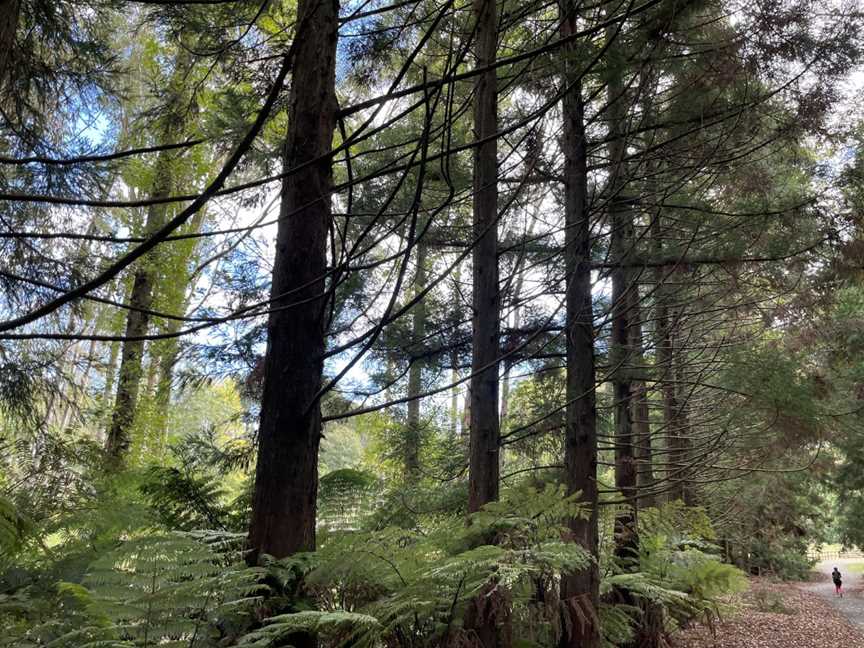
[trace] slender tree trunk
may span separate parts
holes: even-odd
[[[116,469],[121,465],[129,451],[131,430],[134,420],[138,402],[143,370],[144,341],[138,338],[147,334],[151,317],[147,311],[153,310],[155,286],[164,251],[156,248],[139,261],[134,275],[129,304],[132,308],[126,316],[125,336],[129,339],[123,341],[114,408],[107,434],[106,449],[110,469]],[[185,86],[190,56],[189,52],[181,51],[174,62],[174,69],[168,88],[167,114],[162,118],[161,142],[174,142],[190,117],[190,105]],[[177,182],[175,163],[177,152],[163,151],[158,155],[155,165],[151,198],[167,198]],[[144,230],[145,236],[156,231],[164,225],[169,214],[169,207],[163,203],[148,207]]]
[[[610,251],[613,267],[611,272],[612,294],[612,323],[609,355],[612,372],[613,403],[615,427],[615,485],[627,502],[615,518],[615,537],[616,555],[632,560],[637,545],[636,518],[637,477],[634,432],[631,407],[632,385],[630,371],[632,364],[632,353],[629,334],[632,318],[633,292],[636,286],[631,266],[634,240],[632,200],[628,194],[629,182],[626,159],[626,97],[617,61],[610,59],[610,73],[608,83],[609,154],[612,166],[609,184],[609,217],[611,232]],[[614,28],[608,28],[609,39],[615,37]]]
[[[651,491],[654,486],[653,455],[648,390],[644,379],[645,365],[643,342],[642,312],[638,284],[631,291],[631,318],[630,329],[632,354],[639,377],[633,381],[631,406],[633,418],[633,437],[637,445],[635,454],[636,460],[636,492],[640,498],[634,504],[637,509],[655,505],[655,499]],[[638,602],[641,609],[636,644],[641,648],[660,648],[668,644],[664,641],[665,633],[664,613],[662,606],[648,599],[640,598]]]
[[[672,330],[671,341],[674,371],[674,381],[672,388],[675,394],[675,407],[672,411],[673,451],[671,459],[675,473],[675,499],[680,499],[686,504],[691,506],[695,504],[693,493],[688,480],[688,467],[691,443],[690,438],[689,408],[690,388],[686,381],[686,362],[685,351],[681,342],[682,313],[679,311]]]
[[[498,172],[497,149],[497,80],[494,68],[477,76],[474,91],[474,135],[477,140],[486,140],[474,149],[473,206],[473,299],[472,370],[470,393],[469,512],[476,512],[486,504],[498,499],[500,470],[499,455],[499,335],[500,295],[497,258],[497,180]],[[479,645],[488,648],[507,647],[511,642],[508,605],[499,588],[491,585],[470,603],[465,615],[465,628]],[[476,23],[475,44],[476,66],[483,67],[495,63],[497,50],[497,0],[474,0],[473,9]]]
[[[637,352],[641,375],[638,382],[634,412],[640,449],[640,459],[638,483],[641,493],[650,492],[656,487],[655,450],[650,418],[651,409],[646,376],[651,375],[658,381],[663,370],[660,361],[663,331],[668,325],[668,315],[665,310],[664,269],[658,265],[648,280],[653,286],[653,305],[654,360],[653,375],[645,365],[645,328],[642,321],[640,299],[634,301],[634,310],[638,322],[633,328],[633,347]],[[663,208],[654,205],[662,204],[662,196],[659,186],[659,174],[663,164],[659,161],[649,161],[646,165],[643,197],[648,205],[643,213],[647,221],[647,237],[651,252],[659,259],[663,252],[661,216]],[[654,107],[655,98],[658,91],[658,81],[656,72],[650,65],[644,65],[640,71],[640,80],[642,128],[656,127],[656,117]],[[657,494],[652,494],[639,501],[644,506],[656,506],[658,502]]]
[[[471,404],[472,400],[471,395],[471,386],[469,381],[464,398],[464,405],[462,413],[462,427],[461,431],[463,437],[468,437],[468,450],[470,455],[470,446],[471,414]]]
[[[501,383],[500,426],[505,427],[509,413],[510,385],[510,375],[515,362],[511,357],[504,360],[504,371]],[[518,330],[521,325],[521,306],[517,304],[514,308],[511,325],[514,330]],[[520,278],[517,282],[514,292],[514,296],[518,301],[521,290],[522,282]]]
[[[406,437],[404,441],[404,468],[406,477],[416,476],[420,467],[419,455],[422,438],[422,425],[420,412],[422,385],[424,342],[426,331],[427,311],[425,299],[421,299],[412,309],[412,340],[408,381],[408,397],[407,414]],[[414,280],[414,292],[415,296],[421,293],[426,284],[426,267],[427,245],[420,241],[417,246],[416,270]]]
[[[131,309],[126,316],[125,337],[122,347],[114,407],[107,433],[106,450],[109,462],[115,468],[121,464],[128,452],[131,440],[130,435],[136,411],[143,371],[144,340],[137,339],[147,334],[151,316],[145,311],[152,310],[157,261],[156,254],[151,253],[141,259],[135,272],[129,302]],[[163,152],[157,160],[154,184],[150,197],[163,198],[170,196],[172,186],[171,171],[171,156]],[[157,230],[164,224],[167,213],[165,206],[156,204],[149,207],[145,227],[145,235]]]
[[[644,377],[645,367],[641,299],[637,285],[634,285],[631,295],[631,304],[630,311],[632,319],[630,326],[631,345],[634,365],[640,376],[632,383],[632,416],[636,449],[637,486],[640,494],[639,507],[647,507],[653,504],[652,496],[646,494],[653,486],[653,453],[648,392]]]
[[[524,283],[524,277],[522,270],[524,266],[525,254],[523,250],[513,268],[514,280],[512,295],[513,309],[511,325],[514,330],[521,328],[522,315],[521,296]],[[509,412],[510,382],[510,375],[513,367],[517,363],[511,357],[504,359],[504,371],[501,383],[500,426],[505,428]],[[535,222],[533,212],[530,223],[526,229],[525,237],[529,238],[533,231]],[[534,167],[529,167],[528,174]]]
[[[249,542],[253,562],[261,552],[281,558],[299,551],[315,549],[316,502],[318,478],[318,454],[321,432],[320,406],[315,397],[321,386],[327,309],[325,293],[326,245],[331,213],[332,169],[328,153],[332,149],[336,104],[334,84],[338,27],[338,3],[333,0],[299,0],[298,24],[302,25],[294,66],[283,166],[286,170],[320,159],[283,179],[271,294],[274,308],[268,320],[268,342],[265,359],[258,455]]]
[[[666,283],[668,278],[662,267],[657,267],[654,271],[655,295],[654,317],[655,321],[655,369],[656,379],[661,388],[663,437],[665,441],[665,478],[669,483],[667,487],[668,499],[672,501],[683,498],[675,466],[675,450],[677,445],[676,432],[676,412],[678,407],[677,392],[675,384],[673,361],[672,329],[669,311],[669,289]],[[650,226],[652,252],[655,258],[660,259],[664,253],[662,215],[658,210],[652,219]]]
[[[450,352],[451,371],[450,380],[453,385],[450,396],[450,420],[449,424],[450,430],[450,434],[453,439],[457,438],[459,430],[459,395],[457,383],[460,377],[458,367],[458,352],[454,349]]]
[[[160,452],[165,448],[168,431],[168,415],[173,389],[174,371],[179,355],[180,348],[178,338],[166,339],[166,344],[162,346],[158,357],[159,377],[154,398],[158,419],[158,426],[156,432],[156,445]],[[173,321],[167,328],[166,333],[176,332],[180,327],[180,321]]]
[[[564,453],[565,481],[568,494],[581,493],[580,501],[590,510],[587,518],[570,518],[568,525],[572,540],[580,544],[595,560],[583,571],[564,575],[561,584],[561,596],[565,615],[561,644],[562,648],[595,648],[600,645],[599,625],[596,621],[599,607],[598,489],[596,480],[597,464],[597,424],[595,387],[594,320],[591,277],[591,229],[588,211],[587,150],[580,68],[575,45],[569,42],[564,52],[565,62],[564,82],[568,90],[563,99],[563,133],[565,209],[566,327],[566,400]],[[576,5],[572,0],[559,0],[562,39],[578,31]]]
[[[474,103],[474,132],[476,140],[491,138],[474,149],[474,182],[473,231],[476,242],[473,252],[473,327],[471,395],[471,423],[469,487],[469,511],[478,511],[484,504],[498,499],[499,479],[499,430],[498,389],[500,297],[497,258],[497,141],[493,136],[497,133],[497,87],[496,72],[491,70],[476,77]],[[497,17],[495,0],[474,0],[474,13],[477,24],[476,38],[476,65],[482,68],[495,62],[497,47]]]
[[[158,377],[154,395],[155,415],[154,446],[160,454],[165,447],[168,433],[168,417],[174,382],[174,371],[180,352],[180,339],[174,336],[185,323],[177,319],[167,319],[159,323],[159,332],[170,336],[153,343],[151,351],[153,361],[158,368]],[[159,295],[161,305],[166,312],[182,316],[187,312],[192,295],[193,270],[192,265],[197,262],[198,239],[190,239],[185,246],[179,248],[166,269],[166,274],[169,279],[170,288]],[[206,210],[199,210],[183,230],[184,234],[198,233],[206,217]]]

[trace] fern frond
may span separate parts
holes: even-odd
[[[350,646],[360,648],[372,648],[381,630],[381,626],[377,619],[370,615],[341,611],[330,612],[310,611],[279,615],[268,619],[265,626],[242,637],[237,644],[237,648],[266,648],[283,645],[283,641],[293,635],[304,632],[328,640],[328,644],[336,646]]]

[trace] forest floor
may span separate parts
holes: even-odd
[[[780,583],[766,579],[752,579],[750,590],[731,601],[733,609],[711,627],[699,624],[675,634],[672,639],[675,648],[864,648],[864,581],[861,576],[864,565],[860,560],[838,560],[828,563],[820,563],[810,582],[798,583]],[[833,585],[829,575],[834,564],[844,573],[844,598],[835,597]]]

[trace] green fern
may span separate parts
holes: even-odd
[[[264,648],[285,645],[285,640],[298,633],[311,634],[326,640],[328,645],[349,645],[353,648],[373,648],[381,630],[381,626],[376,618],[368,615],[342,611],[331,612],[305,611],[299,613],[280,615],[267,619],[265,626],[242,637],[237,644],[237,648]]]
[[[214,533],[175,533],[130,540],[92,564],[82,585],[64,583],[60,585],[61,593],[73,600],[86,615],[86,623],[74,623],[67,617],[66,623],[69,628],[46,645],[56,648],[87,648],[157,646],[193,648],[210,644],[214,630],[225,625],[226,618],[252,615],[267,589],[262,583],[266,571],[260,568],[249,568],[239,562],[244,537],[236,534]]]
[[[14,504],[4,496],[0,495],[0,559],[10,556],[20,547],[27,530],[28,525],[27,521],[18,511]]]
[[[502,594],[501,599],[519,619],[534,620],[533,627],[548,629],[557,622],[557,606],[539,607],[535,595],[538,581],[555,589],[561,572],[585,569],[592,559],[579,545],[561,540],[567,518],[584,513],[576,497],[565,497],[562,489],[553,485],[540,490],[524,486],[505,492],[500,502],[492,503],[473,516],[468,526],[460,515],[425,517],[423,529],[411,530],[395,527],[368,532],[324,532],[317,553],[296,556],[277,563],[288,574],[304,571],[304,587],[312,595],[320,612],[301,612],[279,616],[244,639],[246,645],[265,648],[300,630],[326,637],[327,645],[372,645],[379,639],[385,644],[429,645],[467,640],[462,634],[462,618],[469,603],[491,588]],[[530,642],[537,637],[527,636],[516,638]],[[496,544],[482,543],[492,537]]]
[[[140,488],[150,505],[157,514],[161,523],[167,528],[178,530],[190,530],[198,528],[226,529],[226,521],[230,513],[220,502],[226,497],[217,477],[202,473],[196,475],[190,471],[172,467],[153,466],[146,471],[144,481]]]

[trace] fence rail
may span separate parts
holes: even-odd
[[[822,561],[836,559],[860,559],[864,560],[864,552],[860,551],[824,551],[822,552],[808,552],[808,558],[817,560],[818,561]]]

